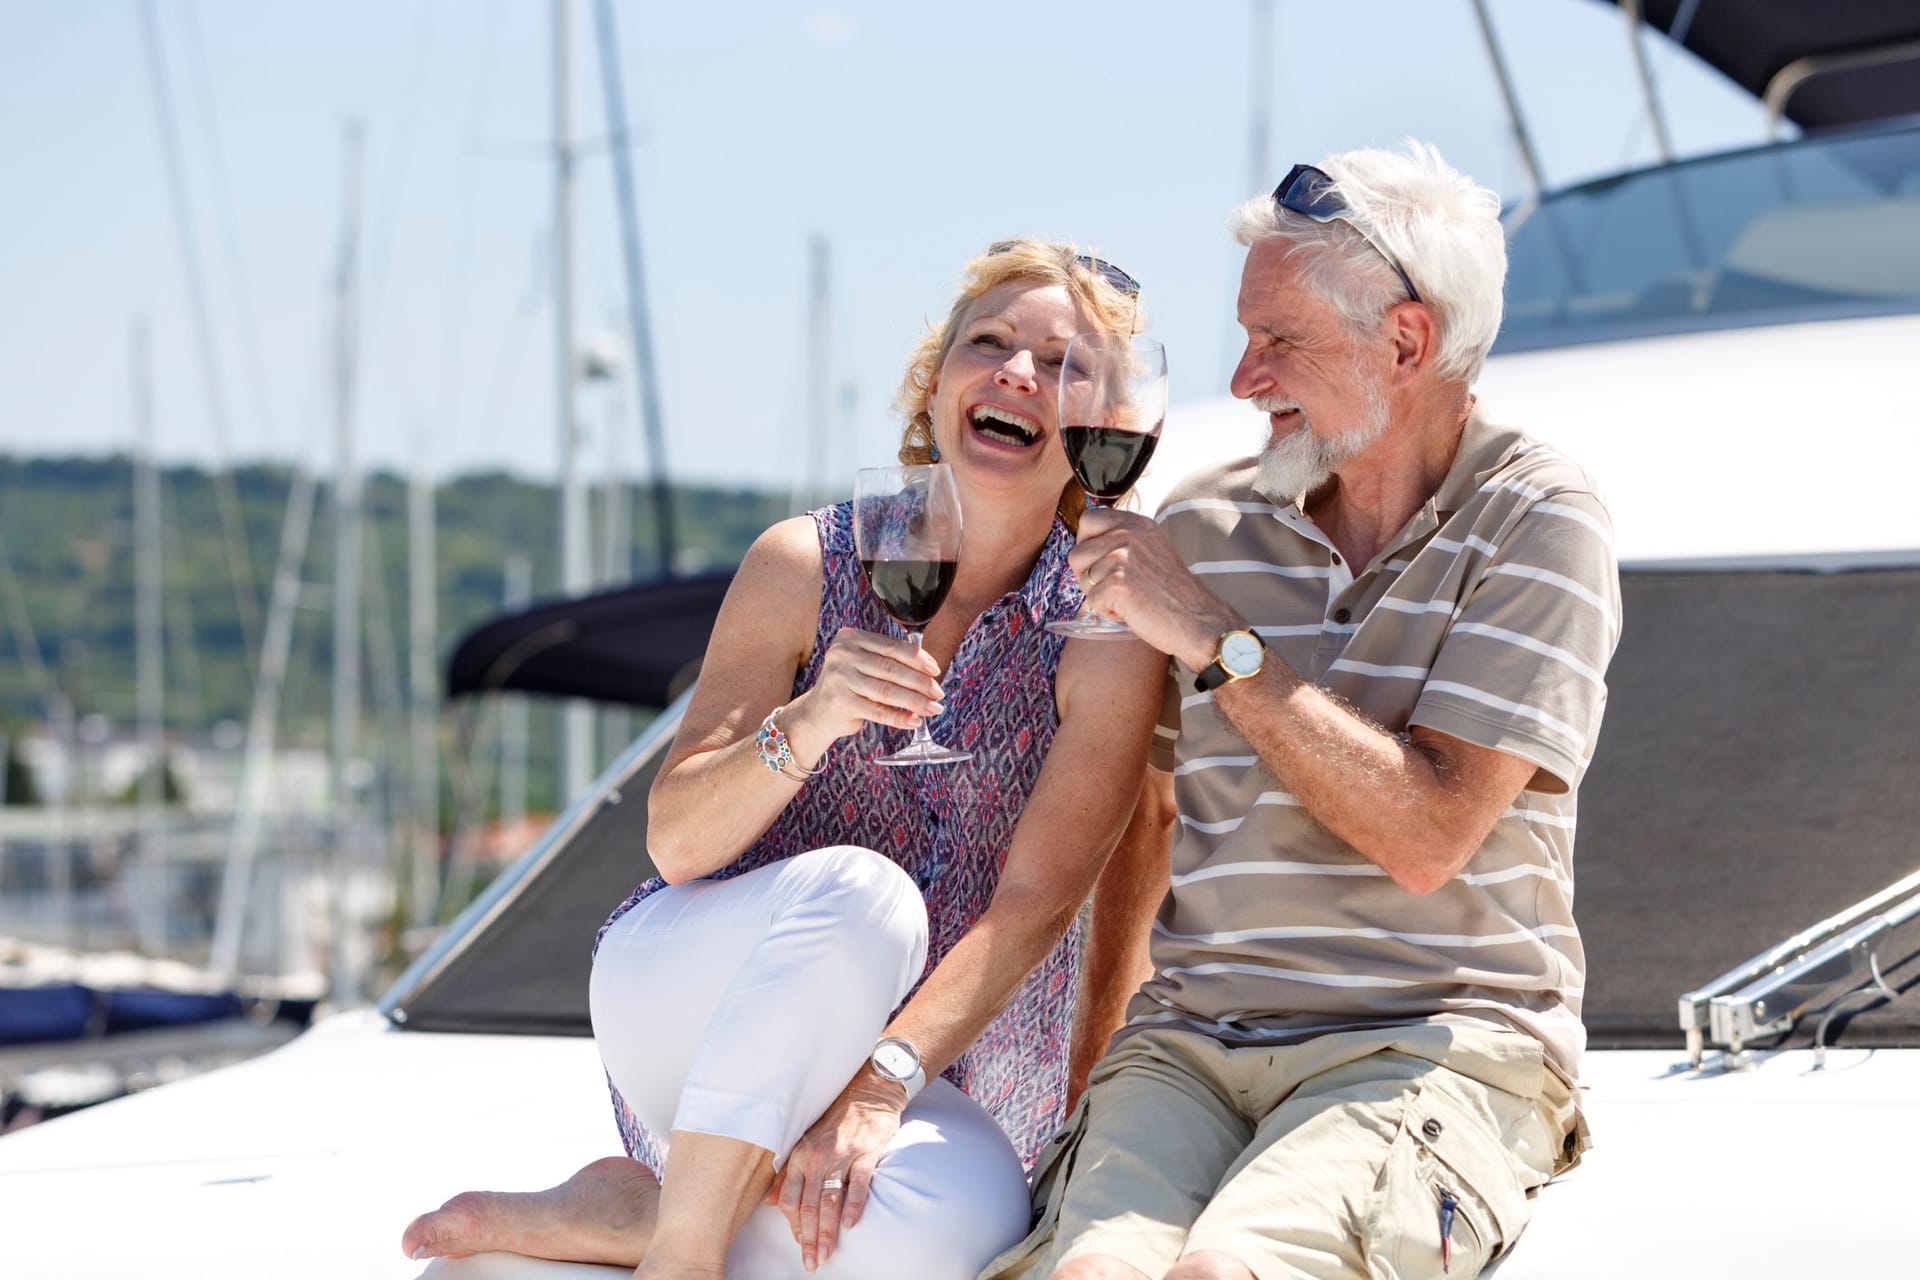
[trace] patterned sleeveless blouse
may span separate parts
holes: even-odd
[[[873,765],[872,758],[903,746],[907,733],[871,724],[834,744],[823,758],[821,776],[807,783],[763,835],[712,879],[725,879],[813,849],[840,844],[863,845],[892,859],[911,875],[925,899],[929,920],[928,974],[984,912],[994,892],[1014,830],[1049,750],[1056,723],[1055,678],[1064,638],[1045,631],[1043,623],[1076,615],[1083,597],[1066,560],[1075,539],[1058,518],[1027,581],[982,612],[968,629],[943,677],[945,712],[929,724],[937,739],[972,751],[973,760],[952,766],[892,768]],[[1078,992],[1082,926],[1079,919],[978,1038],[943,1074],[999,1122],[1029,1170],[1064,1115],[1073,1006]],[[866,588],[854,545],[851,502],[813,511],[822,547],[824,587],[814,649],[792,686],[794,697],[813,686],[832,637],[844,626],[895,635],[901,633]],[[661,1149],[614,1091],[616,1117],[629,1154],[659,1170]],[[642,885],[610,917],[599,933],[665,884],[657,877]]]

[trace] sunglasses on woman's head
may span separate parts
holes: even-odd
[[[1279,208],[1301,215],[1321,224],[1337,220],[1345,223],[1363,238],[1396,273],[1413,302],[1422,302],[1421,297],[1399,262],[1353,219],[1351,207],[1330,176],[1315,166],[1296,163],[1272,193],[1272,199]]]
[[[1137,298],[1141,290],[1141,284],[1123,269],[1103,259],[1082,254],[1075,256],[1074,261],[1081,266],[1099,275],[1115,288],[1131,297]],[[1010,241],[994,242],[988,249],[989,256],[1007,253],[1026,241]]]

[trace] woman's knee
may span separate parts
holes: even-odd
[[[843,936],[849,945],[875,947],[887,954],[913,958],[909,964],[916,972],[923,963],[928,940],[928,920],[924,901],[912,878],[894,862],[869,848],[838,844],[795,856],[782,865],[792,904],[831,915],[849,926]]]
[[[945,1080],[935,1080],[905,1114],[904,1123],[878,1166],[858,1229],[843,1236],[848,1276],[861,1278],[911,1275],[929,1280],[969,1280],[993,1258],[1024,1236],[1030,1223],[1030,1203],[1024,1172],[1010,1142],[988,1114]]]

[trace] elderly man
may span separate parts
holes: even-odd
[[[1237,212],[1236,237],[1248,246],[1237,309],[1248,340],[1231,387],[1268,415],[1270,440],[1261,456],[1207,468],[1175,488],[1157,518],[1088,511],[1073,560],[1095,607],[1173,658],[1157,776],[1178,800],[1169,889],[1151,933],[1152,970],[1068,1129],[1043,1158],[1034,1189],[1040,1224],[985,1274],[1069,1278],[1469,1277],[1514,1241],[1529,1217],[1529,1197],[1585,1145],[1573,1089],[1584,1039],[1579,1013],[1585,961],[1571,911],[1575,792],[1594,748],[1621,611],[1608,517],[1585,473],[1554,449],[1480,418],[1470,388],[1499,326],[1505,254],[1496,198],[1417,145],[1407,154],[1359,151],[1293,170],[1277,190]]]

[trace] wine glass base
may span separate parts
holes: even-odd
[[[1075,638],[1108,639],[1131,638],[1134,634],[1127,626],[1096,615],[1084,615],[1073,619],[1051,621],[1045,624],[1045,629],[1049,632]]]
[[[881,766],[898,767],[925,765],[954,764],[972,760],[972,753],[949,748],[931,740],[923,743],[910,743],[900,750],[889,755],[874,758],[873,763]]]

